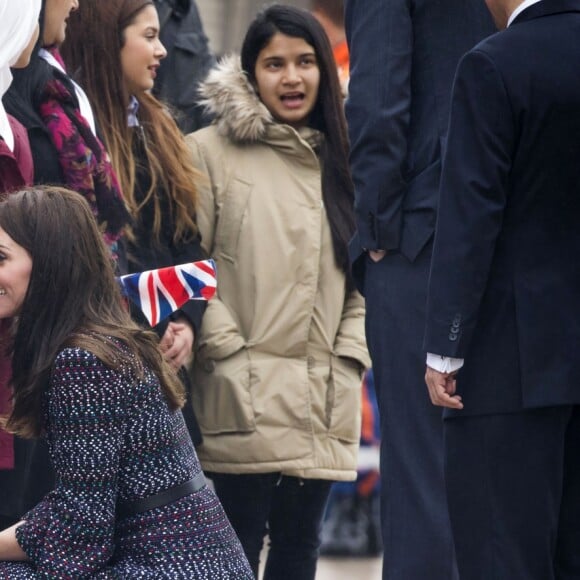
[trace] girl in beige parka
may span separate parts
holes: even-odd
[[[347,143],[339,83],[330,47],[317,21],[305,11],[285,6],[272,6],[257,17],[246,35],[241,58],[228,57],[211,73],[201,89],[207,109],[216,118],[213,125],[187,137],[195,165],[210,178],[201,194],[198,223],[205,249],[217,261],[218,295],[209,304],[201,326],[193,371],[193,403],[205,440],[198,450],[204,469],[213,475],[216,490],[257,574],[260,548],[268,521],[271,545],[265,578],[314,579],[320,524],[331,481],[356,479],[356,459],[360,435],[361,373],[369,364],[364,335],[364,304],[349,275],[347,244],[354,230],[353,195],[347,164]]]

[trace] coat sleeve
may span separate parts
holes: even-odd
[[[220,298],[219,265],[218,263],[217,274],[217,291],[215,295],[209,302],[204,316],[203,329],[197,345],[197,355],[201,358],[221,360],[230,356],[245,346],[246,341],[240,332],[238,324],[228,308]],[[202,150],[194,134],[190,134],[186,138],[191,154],[192,161],[198,170],[204,174],[206,181],[201,183],[199,191],[198,222],[203,247],[210,256],[214,256],[215,237],[218,215],[216,209],[216,202],[213,187],[212,176]]]
[[[337,356],[354,359],[360,363],[361,367],[365,369],[371,366],[365,338],[365,313],[364,300],[358,291],[353,291],[346,295],[340,326],[335,339],[334,352]]]
[[[511,162],[516,141],[516,125],[509,98],[500,73],[488,55],[481,51],[473,50],[460,61],[454,85],[447,147],[443,167],[437,224],[431,269],[427,314],[427,323],[424,347],[427,352],[464,359],[476,324],[479,307],[488,282],[489,273],[497,241],[501,231],[506,203]]]
[[[17,540],[30,559],[39,576],[49,578],[87,578],[107,564],[114,550],[115,512],[118,484],[118,475],[127,411],[124,378],[101,363],[94,355],[80,349],[69,348],[61,352],[56,360],[48,396],[48,434],[57,482],[56,488],[39,504],[25,516],[25,523],[16,530]]]
[[[363,248],[391,250],[399,247],[402,223],[402,207],[407,188],[403,175],[403,164],[406,156],[411,97],[411,76],[413,41],[410,0],[346,0],[346,29],[350,52],[350,70],[349,93],[346,108],[351,146],[350,160],[355,188],[355,206],[360,244]]]

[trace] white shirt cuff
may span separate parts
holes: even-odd
[[[431,368],[442,373],[453,373],[462,367],[464,363],[464,359],[459,358],[447,357],[430,353],[427,353],[427,357],[426,364]]]

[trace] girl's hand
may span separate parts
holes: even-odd
[[[194,332],[192,326],[186,318],[182,317],[179,320],[170,322],[164,335],[160,343],[160,346],[166,360],[177,370],[188,363],[191,358],[194,340]]]

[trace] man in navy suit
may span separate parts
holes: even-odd
[[[425,347],[431,355],[426,377],[432,402],[445,407],[445,471],[448,500],[461,579],[560,580],[580,579],[580,3],[576,0],[486,0],[499,28],[508,28],[482,42],[462,59],[455,80],[446,154],[443,167],[438,218],[431,272]],[[436,371],[440,365],[460,366],[458,373]]]
[[[440,176],[440,160],[448,124],[451,87],[459,58],[479,41],[496,30],[482,0],[346,0],[346,25],[351,57],[351,75],[346,109],[351,143],[351,163],[355,186],[358,233],[351,245],[354,275],[367,300],[367,338],[372,358],[381,419],[381,515],[384,555],[383,578],[387,580],[450,580],[457,577],[443,480],[441,411],[431,405],[424,386],[424,355],[422,349],[426,311],[426,295]]]

